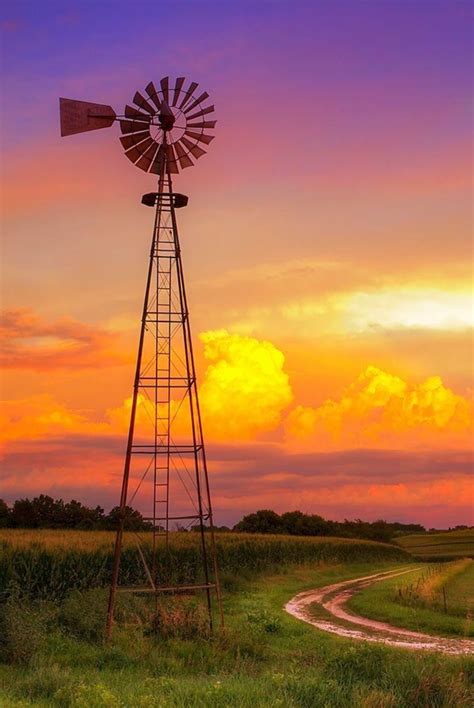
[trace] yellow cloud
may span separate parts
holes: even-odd
[[[200,334],[200,338],[204,345],[204,356],[209,361],[200,390],[200,397],[206,433],[213,437],[249,437],[257,433],[274,429],[279,424],[282,411],[291,401],[293,396],[287,375],[283,369],[285,359],[283,353],[268,341],[263,341],[230,333],[225,330],[215,330]]]
[[[342,297],[339,302],[339,307],[344,314],[343,318],[345,329],[360,331],[376,325],[386,329],[412,328],[421,329],[447,330],[449,331],[469,329],[473,324],[472,296],[470,284],[463,288],[444,290],[434,287],[405,286],[396,290],[386,288],[370,292],[354,292]]]
[[[224,329],[201,333],[200,338],[204,345],[204,357],[209,361],[199,391],[199,395],[206,437],[217,439],[228,438],[248,438],[260,433],[274,429],[280,423],[282,410],[292,401],[292,393],[287,374],[283,371],[284,355],[270,342],[230,333]],[[171,402],[172,434],[176,438],[190,435],[188,402],[173,401]],[[153,424],[153,404],[142,395],[138,397],[136,428],[137,434],[150,434]],[[117,431],[126,430],[129,423],[132,398],[125,400],[122,406],[107,411],[107,418],[112,428]]]
[[[310,439],[348,445],[383,443],[429,442],[436,443],[440,432],[455,435],[459,432],[466,442],[472,423],[472,403],[445,387],[439,376],[430,377],[419,385],[411,386],[400,378],[383,371],[374,366],[369,366],[345,391],[338,401],[328,400],[317,408],[298,406],[291,411],[284,424],[289,438]]]

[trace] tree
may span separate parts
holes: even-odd
[[[252,533],[283,533],[285,530],[280,516],[275,512],[271,510],[259,510],[256,512],[243,517],[243,519],[234,526],[234,530],[236,531]]]
[[[393,536],[393,531],[388,523],[383,520],[378,520],[370,524],[369,538],[372,540],[385,542],[389,543]]]
[[[4,500],[0,498],[0,528],[4,528],[10,525],[11,517],[11,512],[8,506]]]
[[[300,521],[305,515],[300,511],[293,511],[289,512],[286,512],[281,515],[281,520],[285,531],[289,534],[295,535],[298,533],[297,526]]]
[[[34,506],[31,500],[26,498],[27,499],[20,499],[15,501],[11,512],[12,525],[15,527],[24,528],[38,528],[38,520],[36,515]]]
[[[63,504],[62,500],[55,500],[50,496],[41,494],[39,497],[35,497],[31,502],[35,518],[39,527],[46,528],[50,528],[59,526],[61,522],[60,516]]]
[[[140,513],[127,505],[125,508],[124,527],[127,530],[147,530],[153,527],[150,523],[145,521]],[[105,527],[112,530],[118,529],[121,517],[120,507],[116,505],[105,518]]]
[[[314,514],[312,515],[303,515],[298,521],[296,525],[296,535],[313,536],[328,535],[330,522],[328,522],[319,515]]]

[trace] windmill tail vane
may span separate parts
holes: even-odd
[[[146,279],[120,501],[120,522],[116,535],[107,619],[107,638],[112,632],[117,592],[152,593],[156,606],[164,593],[203,591],[206,600],[210,630],[213,626],[215,606],[222,626],[223,618],[207,461],[204,442],[188,306],[176,215],[176,210],[187,205],[189,197],[173,191],[172,175],[190,166],[207,152],[203,148],[211,143],[216,121],[208,119],[215,106],[205,104],[210,94],[198,91],[198,84],[179,76],[173,83],[166,77],[159,82],[159,89],[151,81],[142,93],[138,91],[120,115],[110,105],[60,98],[61,136],[67,136],[110,127],[118,121],[121,132],[120,141],[128,159],[141,170],[158,176],[158,191],[144,194],[141,203],[156,209]],[[135,573],[121,572],[124,533],[127,529],[127,510],[132,504],[140,509],[151,533],[134,534],[138,560]],[[194,531],[201,561],[198,574],[190,576],[173,561],[173,544],[177,529]]]

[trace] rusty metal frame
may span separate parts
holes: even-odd
[[[154,593],[156,605],[160,592],[205,591],[210,631],[213,629],[213,603],[215,598],[221,628],[224,624],[207,464],[204,443],[188,307],[175,208],[175,203],[171,175],[163,162],[156,195],[155,215],[142,314],[128,435],[120,502],[120,523],[116,535],[106,626],[106,638],[110,639],[114,622],[116,592]],[[131,462],[135,455],[151,456],[152,460],[141,480],[151,471],[153,478],[153,515],[143,517],[152,522],[152,563],[150,568],[139,544],[139,553],[149,585],[145,587],[120,587],[119,580],[125,518],[129,489]],[[171,534],[170,523],[174,521],[194,521],[199,525],[200,545],[204,582],[160,585],[157,575],[156,559],[159,552],[157,537],[165,535],[164,553],[169,546]],[[170,471],[174,456],[191,458],[193,472],[196,513],[170,515]],[[171,391],[178,388],[184,389],[183,399],[188,398],[192,437],[190,444],[175,444],[171,437]],[[151,390],[155,418],[153,440],[147,443],[134,441],[138,397],[142,390]],[[177,330],[181,331],[186,375],[174,376],[171,369],[171,341]],[[150,335],[155,337],[154,371],[143,373],[143,355],[145,338]],[[164,402],[158,397],[160,392],[164,392],[167,403],[166,433],[158,430],[158,406]],[[171,220],[172,239],[160,244],[160,231],[165,213]],[[154,273],[156,277],[156,288],[166,291],[168,299],[164,308],[157,292],[155,303],[150,295]],[[177,287],[178,313],[173,309],[171,299],[171,270],[173,266]],[[166,327],[167,349],[160,341],[160,326]],[[158,366],[159,356],[168,362],[165,372]],[[161,490],[163,497],[157,500],[157,489]],[[146,331],[150,325],[154,325],[154,332]]]

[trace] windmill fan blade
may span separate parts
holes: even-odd
[[[149,131],[143,131],[122,137],[120,138],[120,142],[121,142],[125,150],[127,150],[143,141],[147,138],[151,139]]]
[[[194,128],[207,129],[205,128],[213,129],[215,126],[217,121],[204,121],[200,123],[188,123],[187,126],[189,128]]]
[[[133,163],[135,164],[136,160],[140,157],[141,153],[135,148],[132,148],[134,149],[125,152],[126,157]]]
[[[186,108],[183,112],[187,114],[189,112],[210,96],[207,92],[204,92],[194,101],[188,106]]]
[[[181,141],[192,155],[197,159],[206,154],[206,151],[201,148],[196,144],[193,143],[183,136],[181,139]]]
[[[198,112],[191,115],[187,116],[187,120],[192,120],[192,119],[200,117],[210,113],[214,112],[214,105],[213,105],[198,111]]]
[[[175,106],[180,92],[183,84],[185,80],[185,77],[178,77],[176,80],[174,89],[172,105],[173,107]]]
[[[137,146],[136,146],[131,149],[125,152],[126,155],[128,159],[129,159],[135,164],[138,159],[142,156],[142,153]]]
[[[146,99],[137,91],[134,96],[133,101],[136,105],[142,108],[152,116],[156,115],[156,111]]]
[[[158,109],[159,111],[161,107],[161,104],[155,87],[153,82],[151,80],[145,89],[145,90],[150,98]]]
[[[142,155],[144,155],[148,149],[156,144],[154,140],[150,136],[149,138],[132,147],[131,149],[126,152],[127,156],[134,162]]]
[[[175,174],[179,173],[179,169],[177,163],[175,153],[172,145],[166,145],[166,165],[168,173],[175,173]]]
[[[60,98],[60,117],[61,137],[103,128],[110,127],[116,118],[116,114],[114,110],[111,106],[64,98]]]
[[[138,121],[120,120],[120,127],[123,134],[141,132],[139,131],[149,130],[149,122]]]
[[[201,134],[192,132],[193,131],[186,130],[185,135],[191,138],[196,141],[200,142],[204,142],[205,144],[209,144],[214,138],[214,136],[210,136],[202,133]]]
[[[163,96],[164,101],[168,104],[169,102],[169,77],[164,77],[160,82],[161,89]]]
[[[163,145],[160,145],[157,153],[150,167],[149,172],[156,174],[160,174],[162,169],[165,158],[165,150]]]
[[[185,94],[184,97],[179,106],[179,109],[183,110],[183,108],[187,102],[192,96],[194,92],[198,85],[196,82],[193,82],[188,89]]]
[[[128,105],[126,105],[124,113],[127,118],[137,119],[145,121],[150,121],[152,117]]]
[[[152,145],[142,154],[142,156],[135,164],[139,167],[145,171],[147,171],[152,163],[155,156],[159,148],[159,146],[154,140]]]
[[[195,165],[194,164],[186,153],[183,147],[178,142],[173,145],[177,154],[179,163],[182,169],[188,167]]]

